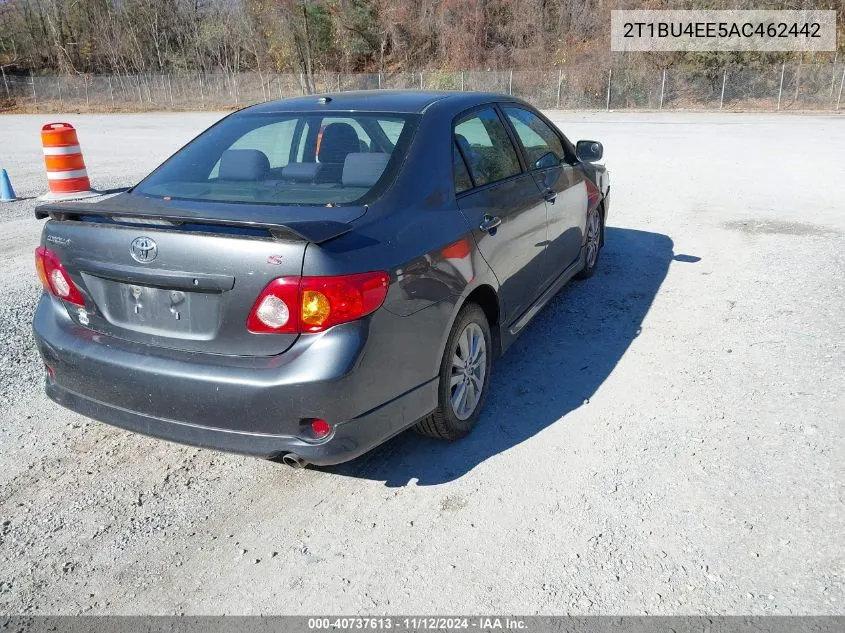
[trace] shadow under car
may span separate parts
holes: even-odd
[[[673,260],[694,263],[700,258],[687,255],[674,256],[672,240],[667,235],[624,228],[606,227],[606,240],[595,275],[585,282],[571,281],[532,321],[511,349],[494,363],[490,390],[485,409],[472,433],[457,442],[447,443],[422,437],[412,431],[403,433],[352,462],[322,469],[340,475],[383,481],[390,487],[403,486],[413,479],[420,485],[433,485],[457,479],[485,460],[522,442],[554,423],[565,422],[565,416],[590,398],[609,375],[636,337]]]

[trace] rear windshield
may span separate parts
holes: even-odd
[[[390,183],[408,147],[417,120],[411,114],[333,113],[309,113],[245,114],[228,117],[202,134],[182,149],[133,189],[133,193],[157,197],[224,202],[268,204],[337,205],[368,203],[379,196]]]

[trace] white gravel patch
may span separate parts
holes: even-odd
[[[613,188],[608,241],[594,279],[570,285],[542,312],[513,349],[496,364],[488,407],[471,437],[450,446],[407,433],[357,461],[334,469],[297,471],[268,462],[169,444],[90,421],[50,403],[42,393],[41,368],[29,327],[39,291],[31,258],[42,225],[33,218],[34,199],[0,205],[0,613],[337,613],[845,614],[845,177],[845,118],[826,115],[551,113],[569,137],[604,141]],[[102,189],[132,184],[220,114],[0,116],[0,166],[8,168],[19,197],[34,197],[46,191],[39,136],[41,124],[62,118],[76,125],[93,185]]]

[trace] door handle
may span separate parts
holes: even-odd
[[[496,228],[501,225],[502,221],[500,217],[496,216],[485,215],[483,218],[479,228],[481,231],[488,232]]]
[[[550,203],[554,204],[556,200],[557,192],[550,188],[544,191],[542,195],[545,200]]]

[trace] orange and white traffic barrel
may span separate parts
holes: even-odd
[[[91,187],[75,128],[70,123],[50,123],[42,126],[41,135],[49,188],[50,192],[39,198],[43,200],[69,200],[98,195]]]

